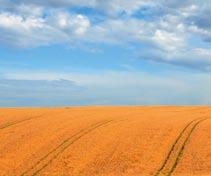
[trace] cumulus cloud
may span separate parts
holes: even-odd
[[[197,68],[196,63],[200,63],[200,69],[208,70],[210,64],[209,57],[203,50],[209,53],[210,47],[204,47],[205,45],[209,46],[211,41],[211,16],[209,12],[211,11],[211,0],[204,1],[194,0],[188,0],[184,1],[174,0],[169,1],[159,0],[154,1],[150,0],[120,0],[103,1],[97,0],[92,0],[88,1],[82,0],[49,0],[45,1],[37,0],[19,0],[15,1],[7,0],[0,0],[0,44],[24,48],[64,43],[71,46],[79,44],[100,43],[105,43],[109,45],[134,45],[143,46],[148,49],[143,53],[139,54],[144,58],[148,58],[174,64],[181,65],[193,68]],[[196,38],[200,39],[203,45],[191,41]],[[86,9],[91,9],[97,13],[93,14],[86,13]]]
[[[70,41],[74,39],[83,35],[86,31],[90,24],[88,19],[82,15],[75,15],[69,14],[62,12],[55,12],[55,17],[53,14],[48,16],[47,18],[37,17],[32,16],[24,17],[20,15],[7,12],[2,12],[4,13],[0,13],[0,26],[1,36],[0,41],[7,44],[12,46],[25,48],[29,47],[33,47],[52,44],[57,43]]]
[[[79,14],[80,15],[71,15],[68,13],[58,13],[54,16],[52,16],[48,19],[50,24],[53,24],[51,25],[55,27],[53,28],[58,28],[62,31],[66,33],[71,35],[72,33],[74,36],[78,36],[83,35],[90,26],[90,23],[87,17],[84,16]]]
[[[179,48],[183,48],[185,45],[185,41],[183,37],[179,37],[175,34],[177,33],[171,33],[164,31],[160,30],[156,30],[154,35],[153,38],[154,42],[158,45],[157,46],[166,51],[171,52],[177,51]]]

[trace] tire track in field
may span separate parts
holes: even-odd
[[[45,168],[54,160],[64,151],[75,142],[84,136],[91,132],[100,127],[108,124],[109,123],[115,121],[113,120],[108,120],[106,121],[101,121],[91,125],[91,126],[88,127],[81,130],[65,140],[59,145],[44,156],[37,161],[33,166],[23,173],[22,172],[21,176],[34,176],[36,175]]]
[[[33,119],[39,118],[45,115],[43,114],[41,115],[36,116],[25,118],[26,119],[21,119],[16,121],[10,122],[0,125],[0,130],[13,126],[24,122],[29,121]]]
[[[21,123],[25,123],[24,122],[39,118],[44,117],[46,115],[54,114],[54,112],[47,112],[49,113],[44,113],[39,115],[30,117],[23,119],[18,120],[11,122],[10,122],[0,125],[0,130],[7,128],[12,126],[17,125]],[[63,112],[58,112],[61,113]]]
[[[194,121],[199,120],[197,119],[196,119],[192,121],[187,124],[182,130],[176,139],[171,148],[169,151],[169,154],[168,152],[167,156],[164,161],[162,165],[155,175],[156,176],[160,175],[159,174],[164,168],[167,162],[172,154],[172,152],[173,152],[176,145],[181,137],[185,131]]]
[[[188,123],[180,133],[179,135],[172,146],[169,152],[160,169],[156,172],[155,176],[169,176],[173,173],[177,166],[181,158],[184,151],[184,149],[191,135],[197,126],[202,122],[210,118],[204,118],[202,119],[196,119]]]
[[[46,115],[54,114],[54,112],[51,113],[51,112],[47,113],[44,113],[40,115],[35,116],[26,118],[24,119],[17,120],[12,122],[10,122],[3,124],[0,125],[0,130],[7,128],[12,126],[17,125],[21,123],[23,123],[27,121],[29,121],[33,119],[38,119],[36,118],[44,117]],[[59,112],[59,114],[63,113],[65,112]]]

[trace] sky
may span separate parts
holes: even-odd
[[[0,107],[27,106],[71,106],[94,105],[211,105],[211,100],[211,8],[211,0],[112,0],[106,1],[98,0],[0,0]]]

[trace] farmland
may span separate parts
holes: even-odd
[[[206,176],[211,175],[211,107],[185,107],[181,106],[177,107],[167,107],[163,106],[151,107],[132,106],[130,107],[74,107],[52,108],[0,108],[0,176],[7,176],[54,175],[75,176],[162,176],[169,175],[194,176]]]

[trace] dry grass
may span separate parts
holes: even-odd
[[[78,107],[72,108],[70,108],[10,109],[0,109],[0,175],[10,176],[23,175],[39,175],[96,176],[119,176],[178,175],[182,175],[206,176],[211,175],[211,118],[211,108],[207,107]]]

